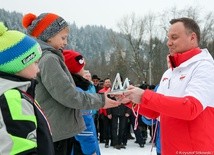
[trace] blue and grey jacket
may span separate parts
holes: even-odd
[[[80,144],[81,150],[84,155],[91,155],[95,153],[97,154],[95,155],[101,155],[97,137],[97,134],[94,122],[92,110],[81,110],[82,115],[85,123],[86,129],[80,133],[76,135],[75,134],[75,138]],[[92,85],[90,82],[79,75],[75,74],[72,74],[72,76],[74,80],[77,87],[77,91],[82,92],[92,93],[96,93],[96,91],[92,91],[93,87],[91,87]],[[77,150],[72,150],[74,151],[70,154],[73,155],[75,155],[75,153],[80,153],[75,151]]]
[[[36,82],[35,80],[29,81],[31,80],[27,79],[13,75],[8,74],[6,73],[0,72],[0,154],[33,154],[49,154],[53,155],[54,151],[52,139],[49,126],[45,116],[43,114],[39,106],[34,99],[34,90]]]

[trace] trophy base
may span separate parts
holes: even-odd
[[[114,90],[110,92],[107,94],[112,95],[123,95],[125,91],[126,92],[128,90]]]

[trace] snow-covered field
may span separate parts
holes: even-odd
[[[127,149],[121,149],[119,150],[112,147],[107,148],[103,147],[106,145],[103,143],[100,144],[101,155],[156,155],[156,148],[154,147],[151,153],[152,144],[147,142],[143,148],[140,148],[138,144],[134,143],[135,142],[135,138],[134,140],[128,140],[128,142],[126,148]]]

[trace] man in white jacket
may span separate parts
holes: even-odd
[[[155,118],[160,116],[162,155],[189,154],[214,154],[214,129],[214,123],[211,122],[214,120],[214,92],[212,91],[214,87],[214,62],[212,57],[209,53],[207,49],[199,49],[200,31],[198,24],[193,20],[189,18],[180,18],[178,19],[174,19],[170,21],[171,26],[168,32],[168,40],[167,44],[169,52],[170,67],[162,76],[157,93],[149,90],[142,90],[134,86],[130,86],[123,96],[120,96],[120,100],[125,103],[132,101],[133,104],[129,104],[130,108],[132,106],[135,110],[139,109],[138,112],[151,118]]]

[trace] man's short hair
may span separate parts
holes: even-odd
[[[106,82],[104,81],[109,80],[111,81],[109,77],[106,78],[102,81]]]
[[[92,81],[94,79],[100,80],[100,79],[97,75],[93,75],[92,77]]]
[[[200,42],[200,29],[198,24],[194,20],[190,18],[182,17],[183,18],[172,19],[170,22],[171,25],[177,23],[177,22],[181,22],[183,23],[185,28],[189,30],[191,33],[194,32],[196,34],[198,43]]]

